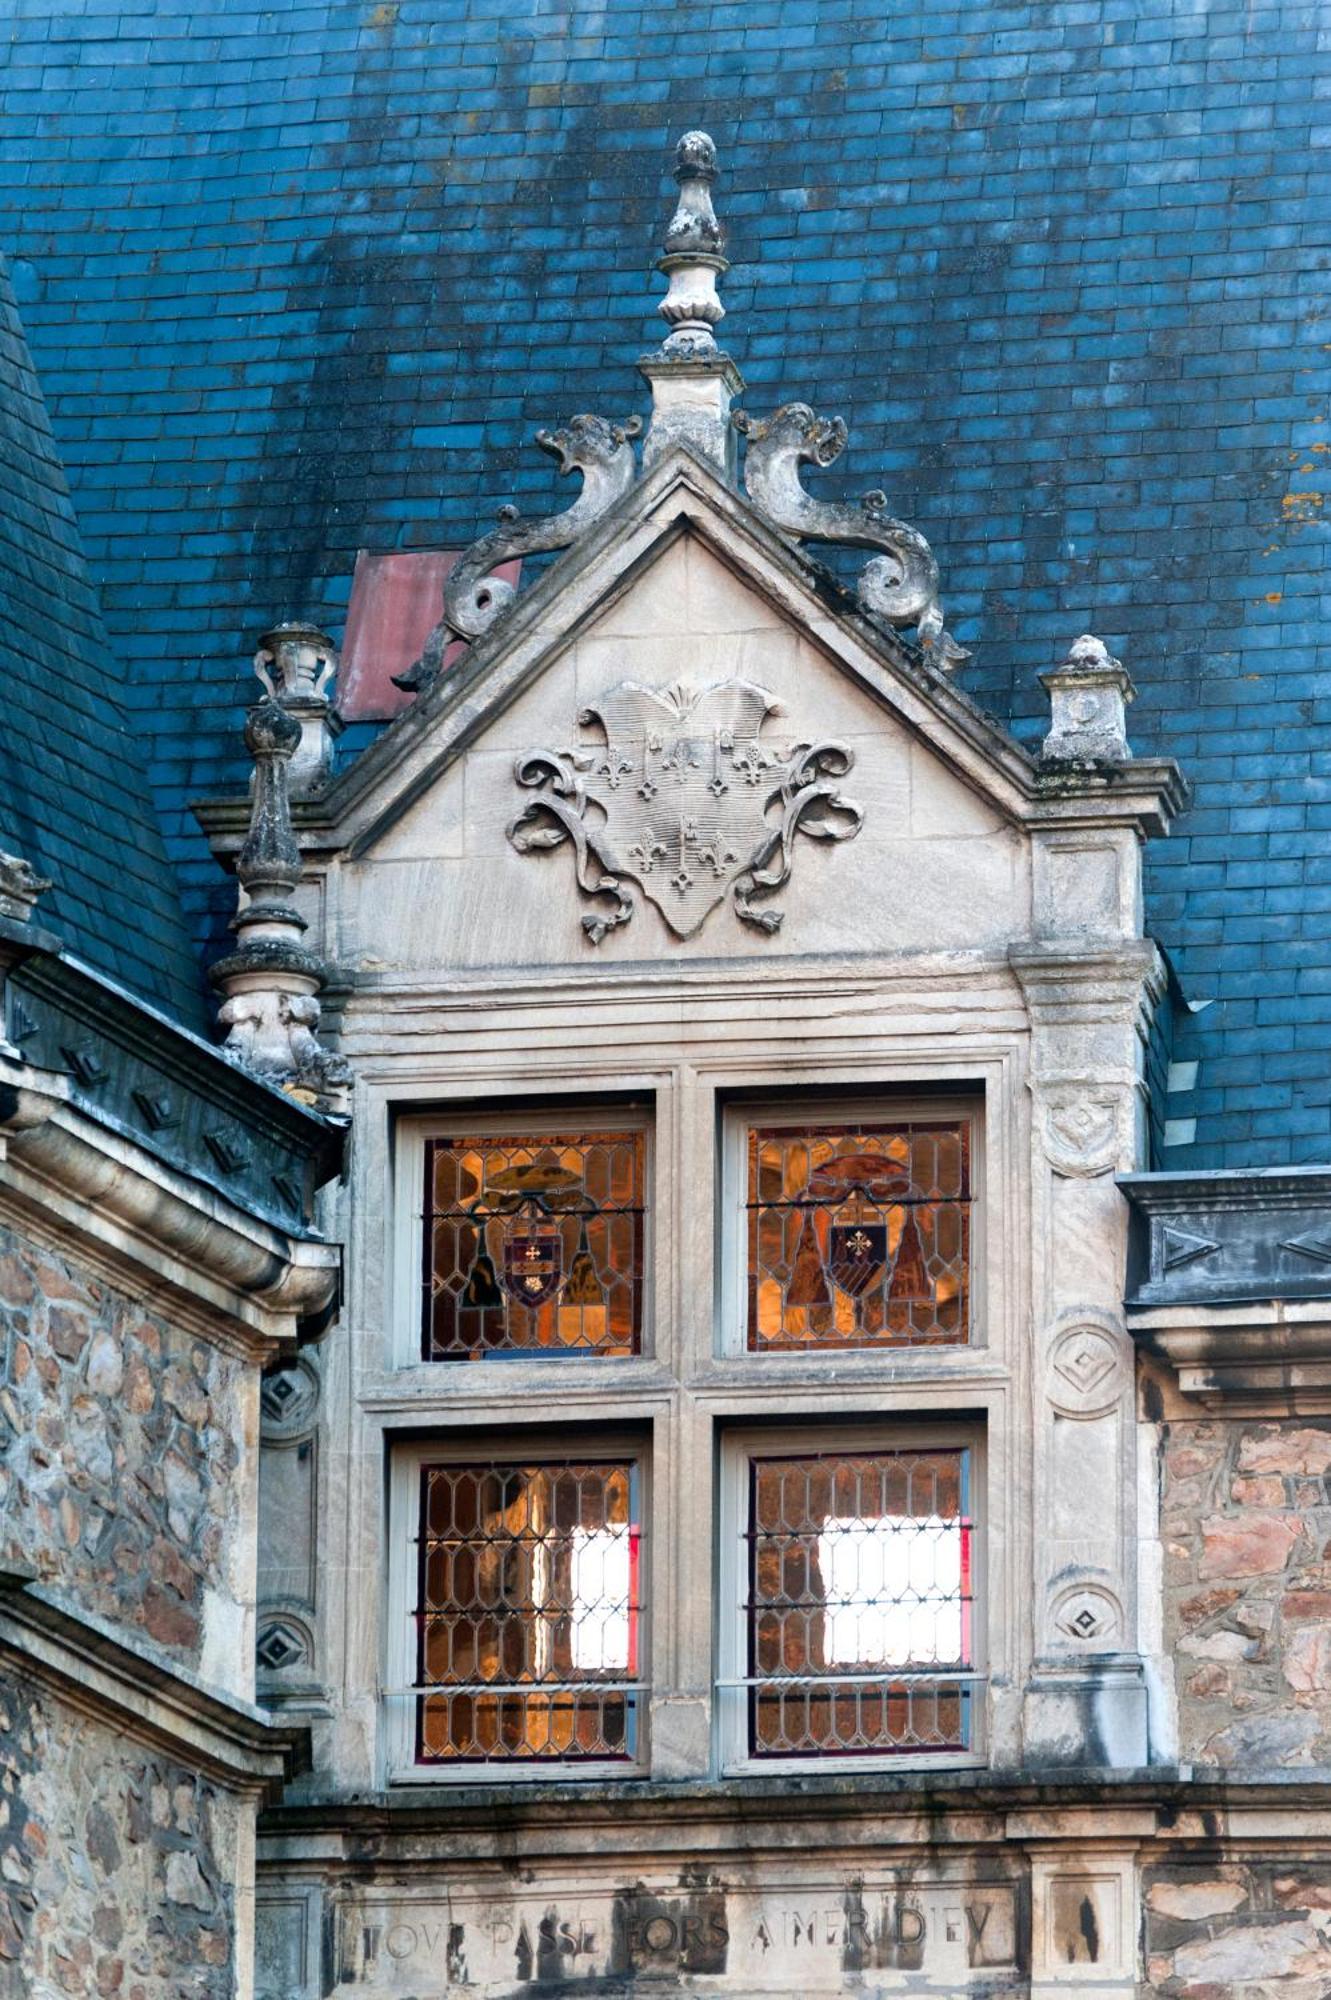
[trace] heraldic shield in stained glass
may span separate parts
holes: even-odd
[[[641,1333],[644,1257],[644,1133],[625,1129],[575,1135],[438,1137],[427,1142],[424,1265],[423,1357],[428,1360],[475,1359],[492,1354],[523,1352],[622,1355],[638,1352]]]
[[[853,763],[852,751],[837,743],[797,743],[783,752],[761,741],[765,722],[780,709],[772,694],[751,682],[728,680],[697,689],[682,683],[656,690],[625,681],[610,689],[579,719],[604,731],[604,747],[528,752],[514,766],[517,783],[540,794],[511,824],[507,836],[520,854],[572,843],[579,888],[606,906],[584,916],[583,926],[592,944],[632,917],[635,906],[624,880],[635,879],[678,937],[691,937],[728,893],[740,918],[769,934],[779,927],[782,915],[765,901],[787,883],[797,834],[837,842],[858,834],[863,812],[834,788]]]
[[[751,1350],[873,1347],[884,1344],[959,1343],[967,1340],[970,1212],[969,1131],[965,1124],[872,1124],[812,1128],[753,1128],[748,1137],[748,1345]]]

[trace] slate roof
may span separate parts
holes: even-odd
[[[87,572],[65,480],[5,267],[0,259],[0,668],[4,691],[4,722],[0,734],[0,846],[25,858],[54,885],[41,899],[38,919],[92,966],[195,1026],[203,1020],[197,962],[183,926],[176,890],[136,744],[124,725],[122,665],[108,644]]]
[[[543,0],[338,0],[266,10],[197,0],[59,0],[16,24],[0,103],[9,141],[0,187],[26,315],[113,643],[130,669],[128,698],[154,742],[151,776],[194,925],[216,929],[232,901],[187,812],[188,798],[242,782],[238,727],[254,636],[277,617],[315,613],[337,628],[357,547],[466,543],[507,499],[541,512],[566,502],[530,433],[581,408],[619,417],[647,403],[631,363],[659,334],[651,263],[666,212],[673,138],[698,124],[718,139],[731,257],[725,333],[758,412],[795,395],[850,420],[851,447],[818,488],[832,496],[881,484],[939,553],[950,628],[976,651],[963,685],[1028,739],[1044,716],[1036,674],[1089,627],[1126,659],[1140,688],[1131,732],[1141,752],[1177,755],[1195,785],[1196,807],[1151,858],[1149,919],[1194,1003],[1173,1055],[1200,1063],[1195,1088],[1171,1097],[1172,1166],[1254,1165],[1331,1159],[1331,681],[1324,638],[1325,293],[1331,34],[1316,0],[1031,0],[907,6],[900,0],[722,0],[560,9]]]

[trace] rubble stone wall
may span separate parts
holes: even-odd
[[[0,1511],[3,1560],[29,1565],[83,1609],[147,1637],[156,1647],[188,1667],[201,1669],[208,1598],[228,1609],[251,1595],[244,1550],[248,1512],[236,1488],[256,1454],[245,1432],[247,1363],[187,1334],[97,1277],[7,1229],[0,1229]],[[210,1670],[238,1693],[247,1693],[253,1660],[227,1652]]]
[[[1172,1862],[1146,1871],[1142,1884],[1148,2000],[1243,2000],[1244,1996],[1279,1996],[1279,2000],[1322,2000],[1331,1989],[1331,1866],[1301,1861],[1293,1851],[1286,1859],[1249,1861],[1225,1860],[1191,1870]]]
[[[242,1849],[253,1808],[6,1672],[0,1670],[0,2000],[230,2000],[235,1990],[235,1885],[246,1862]]]
[[[1241,1770],[1331,1763],[1331,1418],[1275,1422],[1252,1419],[1171,1423],[1164,1439],[1162,1506],[1166,1601],[1166,1642],[1176,1661],[1180,1759]]]

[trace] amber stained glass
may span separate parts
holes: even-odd
[[[630,1129],[579,1134],[435,1138],[427,1143],[424,1261],[423,1355],[426,1360],[476,1359],[504,1353],[627,1355],[640,1350],[644,1270],[644,1133]]]
[[[911,1754],[966,1750],[972,1740],[972,1530],[968,1501],[968,1454],[962,1449],[907,1452],[795,1455],[752,1460],[748,1560],[750,1751],[756,1757]]]
[[[641,1530],[637,1467],[633,1462],[563,1461],[535,1463],[463,1463],[423,1467],[417,1604],[416,1759],[424,1763],[569,1761],[634,1757],[639,1710]]]
[[[801,1128],[755,1128],[750,1131],[748,1170],[748,1347],[755,1351],[962,1342],[967,1340],[970,1212],[969,1129],[965,1123],[846,1124]]]

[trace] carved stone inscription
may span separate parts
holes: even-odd
[[[755,684],[734,679],[699,688],[680,683],[656,690],[625,681],[612,688],[579,718],[585,725],[600,724],[605,746],[530,751],[517,760],[516,782],[540,794],[513,820],[508,837],[520,854],[572,843],[579,888],[608,905],[582,918],[592,944],[632,917],[634,905],[623,878],[634,878],[679,938],[695,935],[717,903],[731,891],[739,918],[770,935],[780,926],[781,914],[763,905],[790,878],[796,834],[836,841],[856,835],[863,813],[830,783],[850,770],[854,754],[842,744],[801,742],[779,751],[761,740],[764,724],[780,707],[771,694]]]
[[[824,1995],[904,1991],[951,1995],[991,1992],[994,1973],[1016,1973],[1030,1963],[1026,1885],[1011,1880],[923,1881],[910,1876],[844,1877],[762,1887],[729,1885],[699,1869],[692,1878],[669,1885],[550,1884],[543,1894],[467,1888],[443,1894],[357,1897],[341,1907],[335,1990],[351,1995],[412,1996],[412,2000],[493,2000],[525,1989],[615,1980],[644,1981],[655,1991]]]

